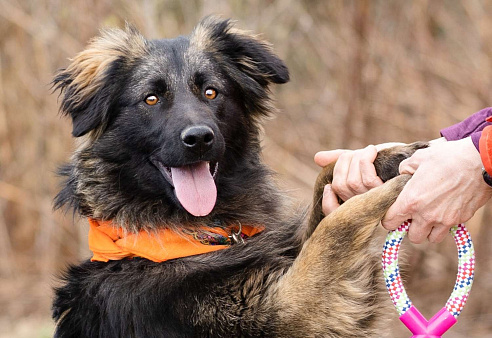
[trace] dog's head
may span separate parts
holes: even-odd
[[[74,136],[87,138],[76,154],[71,175],[81,176],[72,178],[71,194],[82,200],[74,203],[83,206],[94,217],[112,217],[100,204],[112,203],[112,213],[118,213],[119,203],[142,203],[147,200],[154,205],[163,204],[185,209],[195,217],[210,214],[216,203],[218,181],[222,175],[224,185],[227,181],[226,176],[236,170],[248,148],[257,146],[258,119],[272,112],[270,92],[268,86],[272,83],[286,83],[289,78],[287,67],[272,51],[270,45],[254,36],[233,27],[229,21],[208,17],[199,24],[190,36],[166,40],[147,40],[133,27],[127,26],[125,30],[114,29],[102,31],[101,36],[92,40],[87,49],[77,55],[69,66],[55,74],[54,87],[61,90],[61,111],[72,118]],[[110,192],[102,192],[103,187],[120,197],[109,197]],[[96,198],[88,195],[103,195]]]

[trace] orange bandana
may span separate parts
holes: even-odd
[[[125,258],[142,257],[155,262],[162,262],[167,260],[202,254],[228,248],[232,242],[229,239],[231,235],[225,229],[218,227],[209,228],[204,227],[188,235],[184,233],[180,234],[168,229],[162,229],[155,232],[150,232],[142,231],[136,234],[132,233],[126,233],[120,228],[114,227],[112,221],[99,221],[89,218],[90,229],[89,232],[89,247],[93,254],[91,261],[98,261],[107,262],[110,260],[120,260]],[[264,230],[264,227],[257,227],[241,225],[241,233],[236,236],[250,237]],[[218,242],[215,237],[219,238]]]

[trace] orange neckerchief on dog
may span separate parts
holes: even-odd
[[[240,231],[236,234],[232,229],[230,234],[223,227],[206,227],[187,233],[177,233],[169,229],[163,229],[153,232],[126,233],[120,228],[114,227],[111,221],[99,221],[89,218],[90,229],[89,234],[89,247],[93,254],[91,261],[98,261],[107,262],[111,260],[120,260],[126,258],[141,257],[156,262],[162,262],[168,260],[202,254],[228,248],[236,240],[240,241],[244,238],[250,237],[264,230],[264,228],[244,225],[240,225]]]

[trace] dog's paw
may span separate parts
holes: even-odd
[[[374,163],[376,170],[377,175],[381,178],[384,182],[390,179],[399,175],[399,164],[404,160],[409,157],[413,155],[413,153],[419,149],[427,148],[430,144],[427,142],[415,142],[410,144],[400,145],[379,151]]]

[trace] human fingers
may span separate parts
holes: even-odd
[[[335,150],[325,151],[321,151],[315,154],[314,159],[315,163],[320,166],[323,167],[338,160],[339,156],[343,153],[348,151],[347,150],[341,149],[337,149]]]
[[[375,167],[374,162],[377,156],[378,151],[377,147],[373,145],[368,145],[361,154],[359,163],[360,171],[361,176],[363,185],[367,188],[367,190],[371,189],[383,184],[383,182],[377,175]]]
[[[362,180],[360,164],[361,159],[363,155],[363,150],[359,149],[352,152],[351,158],[347,173],[345,184],[347,191],[350,191],[351,196],[363,193],[367,191],[363,184]]]
[[[399,173],[402,174],[408,174],[413,175],[419,166],[421,161],[417,158],[412,156],[412,157],[406,159],[401,162],[399,166]]]
[[[418,151],[408,159],[401,164],[400,172],[413,173],[412,177],[404,188],[393,206],[391,206],[382,223],[388,229],[394,229],[406,218],[413,218],[412,225],[409,231],[411,240],[416,243],[423,241],[425,236],[432,242],[440,242],[446,235],[450,227],[467,220],[492,196],[492,190],[479,178],[482,164],[479,154],[470,138],[455,141],[443,142]]]
[[[409,228],[408,233],[408,237],[411,242],[415,244],[420,244],[424,242],[430,235],[433,230],[433,225],[431,224],[425,223],[415,219],[412,219],[412,222]]]
[[[366,192],[370,189],[383,183],[377,176],[376,171],[374,167],[373,162],[377,155],[376,147],[371,145],[363,149],[352,151],[346,151],[340,155],[334,168],[333,177],[332,188],[341,199],[345,201],[354,196]]]
[[[382,184],[382,180],[378,177],[373,163],[377,155],[377,148],[373,145],[366,146],[366,148],[354,151],[350,164],[346,184],[353,194],[362,194],[373,188]]]
[[[430,233],[428,236],[428,240],[433,243],[439,243],[444,240],[444,239],[449,233],[449,231],[450,227],[442,224],[434,224]]]
[[[348,151],[341,154],[338,159],[335,165],[333,172],[333,179],[331,187],[335,194],[339,196],[344,202],[355,195],[355,194],[352,190],[347,184],[350,167],[354,153],[354,151]]]
[[[402,197],[403,191],[402,191],[393,205],[390,207],[381,221],[382,226],[387,230],[394,230],[398,228],[403,222],[409,219],[412,219],[412,214],[405,202],[405,196]]]
[[[337,196],[332,189],[331,184],[330,186],[329,184],[324,186],[322,205],[322,210],[325,216],[329,215],[333,211],[340,206]]]

